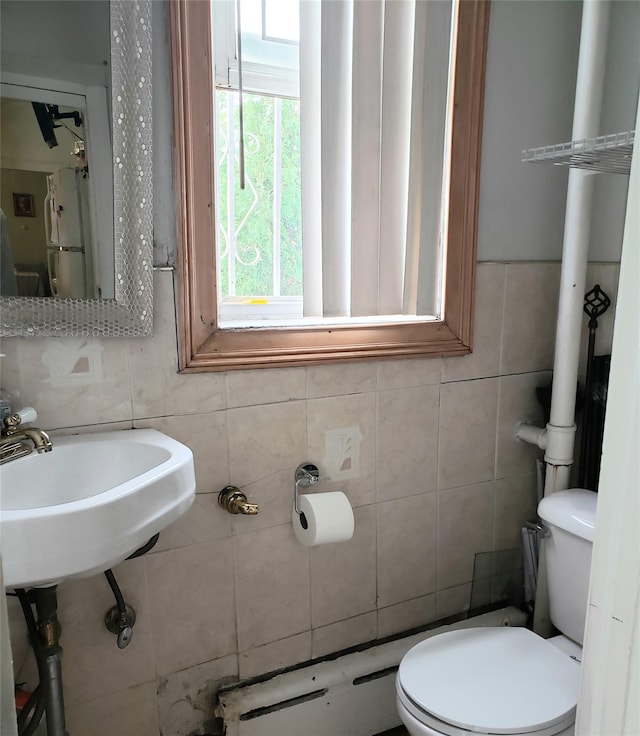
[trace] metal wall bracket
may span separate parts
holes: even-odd
[[[308,487],[315,484],[319,481],[319,470],[317,466],[311,463],[303,463],[296,468],[294,479],[294,507],[295,511],[298,515],[302,514],[299,508],[299,486]]]

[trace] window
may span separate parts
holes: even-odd
[[[474,278],[484,66],[488,20],[488,3],[483,0],[462,0],[459,6],[453,60],[453,103],[451,110],[448,186],[441,188],[446,205],[444,255],[441,308],[406,320],[366,316],[354,320],[338,316],[329,323],[323,319],[304,323],[252,328],[224,328],[218,306],[218,293],[226,294],[221,280],[229,275],[217,261],[214,243],[226,236],[216,232],[214,172],[215,128],[213,99],[215,86],[221,83],[213,74],[210,4],[175,0],[172,4],[172,36],[177,187],[180,200],[179,266],[180,284],[180,359],[182,371],[298,365],[394,356],[462,354],[470,350]],[[258,90],[258,83],[268,83],[256,49],[255,57],[247,60],[242,76],[259,92],[270,92],[271,97],[259,104],[275,106],[273,89]],[[227,85],[234,85],[233,55],[213,39],[213,55],[226,54]],[[229,100],[233,92],[225,92],[226,102],[220,102],[218,120],[223,122],[231,107]],[[291,93],[280,92],[281,103],[298,104]],[[218,223],[228,221],[222,205],[218,205]],[[267,30],[266,39],[286,36],[280,31]],[[265,29],[269,29],[268,11],[271,0],[261,3],[266,12]],[[233,5],[215,2],[232,10]],[[221,21],[213,26],[219,32]],[[220,172],[216,181],[224,181]],[[287,84],[286,73],[281,82]]]
[[[216,241],[219,325],[225,328],[300,320],[303,316],[302,223],[300,168],[300,127],[298,31],[299,0],[240,0],[242,37],[241,66],[237,48],[238,26],[234,0],[219,0],[213,3],[214,99],[216,130]],[[240,98],[242,102],[242,129],[240,125]],[[242,78],[242,96],[239,90]]]

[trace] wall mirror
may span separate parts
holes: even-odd
[[[11,336],[94,335],[99,336],[131,336],[152,334],[152,144],[151,111],[151,2],[147,0],[64,0],[60,2],[3,0],[0,12],[2,16],[0,112],[2,144],[0,148],[0,218],[2,258],[0,269],[0,335]]]

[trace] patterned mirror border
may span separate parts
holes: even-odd
[[[115,300],[96,300],[8,297],[0,298],[0,336],[141,336],[153,334],[152,176],[151,0],[112,0],[110,7],[112,134],[113,151],[114,201]]]

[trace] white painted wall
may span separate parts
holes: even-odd
[[[545,166],[521,164],[521,149],[570,139],[581,12],[580,0],[545,2],[538,0],[492,0],[486,89],[478,246],[479,260],[559,260],[561,256],[567,173]],[[88,2],[22,2],[18,0],[2,0],[2,57],[18,54],[23,60],[35,50],[44,57],[56,52],[91,68],[105,60],[104,44],[92,29],[105,26],[107,2],[95,0]],[[612,5],[609,52],[602,132],[633,128],[640,71],[640,3],[615,0]],[[593,261],[619,261],[626,197],[626,178],[606,174],[598,181],[592,246],[589,259]],[[171,110],[168,62],[167,1],[155,0],[153,18],[154,46],[154,123],[161,128],[162,145],[154,145],[154,151],[162,151],[161,170],[166,174],[169,166]],[[175,225],[171,216],[163,218],[155,263],[173,262]],[[174,202],[170,176],[157,176],[155,198],[161,205],[160,212],[170,213]],[[34,23],[31,47],[16,45],[21,34],[11,33],[12,25],[24,21],[25,12]],[[53,37],[58,31],[66,35],[65,43],[53,45]],[[38,21],[53,7],[57,12],[45,22]]]
[[[109,3],[105,0],[76,0],[72,2],[51,2],[47,0],[3,0],[0,10],[2,20],[1,29],[3,71],[19,72],[59,79],[69,78],[82,83],[99,83],[104,80],[93,77],[89,79],[83,78],[79,71],[89,68],[107,70],[110,56],[109,21]],[[11,65],[12,58],[18,60],[20,64],[40,63],[40,71]],[[73,76],[61,76],[53,66],[55,63],[72,71]]]
[[[493,0],[491,10],[486,79],[478,243],[479,260],[558,260],[561,256],[567,176],[566,172],[521,163],[521,149],[570,139],[582,3]]]
[[[611,9],[606,78],[600,129],[603,134],[635,129],[637,99],[640,82],[640,2],[620,2],[614,2]],[[627,199],[628,177],[619,175],[608,174],[598,176],[595,184],[590,253],[591,260],[608,261],[619,260],[624,227]]]
[[[640,542],[637,535],[640,524],[640,459],[638,455],[638,438],[640,434],[640,293],[637,288],[640,271],[640,211],[637,206],[640,196],[640,154],[636,148],[629,187],[629,195],[615,324],[601,474],[582,674],[582,685],[575,733],[591,736],[614,733],[618,736],[637,736],[640,732]]]
[[[556,2],[492,0],[487,68],[478,245],[479,260],[557,260],[561,259],[567,175],[564,171],[545,165],[521,164],[521,149],[570,141],[582,3],[572,1]],[[601,129],[602,134],[633,129],[640,74],[640,3],[614,1],[612,5],[605,91]],[[590,261],[619,261],[620,255],[628,179],[619,175],[600,175],[595,198],[592,241],[589,256]]]

